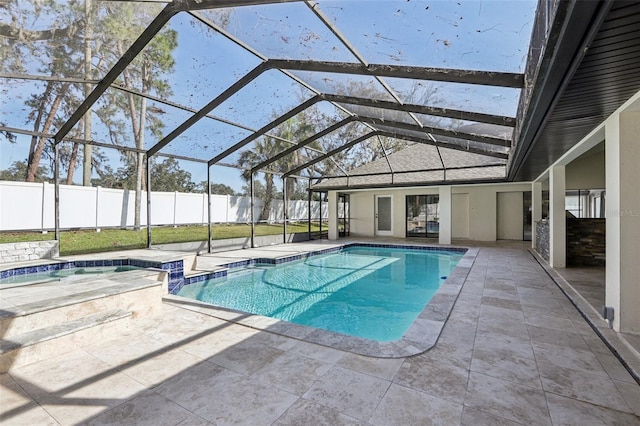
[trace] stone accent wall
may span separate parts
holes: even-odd
[[[605,219],[589,219],[567,218],[567,237],[566,241],[567,253],[567,266],[605,266],[606,252],[606,223]]]
[[[0,263],[4,264],[5,263],[52,258],[59,256],[59,248],[58,241],[54,240],[47,241],[26,242],[8,243],[0,244]]]
[[[545,260],[549,261],[550,257],[550,229],[548,221],[544,220],[535,223],[536,241],[536,245],[535,249]]]

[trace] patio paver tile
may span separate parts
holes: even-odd
[[[471,372],[467,392],[464,403],[465,407],[474,408],[487,412],[496,416],[501,416],[513,421],[530,425],[551,425],[544,394],[541,390],[495,378],[482,374]]]
[[[476,348],[473,353],[473,359],[471,363],[471,370],[497,378],[524,385],[541,389],[542,387],[536,363],[534,359],[515,356],[511,350],[484,350]]]
[[[21,387],[58,421],[64,424],[77,423],[88,419],[135,396],[147,388],[111,366],[81,350],[76,350],[60,356],[15,369],[11,375]]]
[[[468,369],[458,367],[446,362],[437,361],[425,356],[417,356],[406,359],[395,379],[394,383],[426,392],[434,396],[448,400],[460,404],[464,401],[464,395],[467,384],[469,373]]]
[[[333,409],[302,398],[300,398],[279,418],[273,424],[273,426],[298,426],[302,425],[325,426],[365,426],[364,422],[348,416]]]
[[[11,376],[3,373],[0,377],[0,423],[8,423],[27,425],[58,425],[58,422],[51,417],[40,405],[33,401],[30,397]]]
[[[538,362],[538,366],[542,380],[543,387],[546,392],[551,392],[560,395],[625,412],[633,412],[612,381],[608,376],[595,375],[584,371],[573,370],[556,365],[552,365],[542,362]]]
[[[88,426],[112,425],[115,426],[127,425],[125,424],[140,426],[169,426],[181,424],[206,424],[207,422],[174,402],[169,400],[163,396],[152,391],[147,391],[130,400],[91,419],[85,423]]]
[[[554,426],[559,426],[564,425],[568,426],[577,425],[588,425],[592,426],[601,425],[623,425],[627,426],[640,425],[640,420],[634,415],[564,397],[550,393],[548,393],[547,397],[549,409]]]
[[[297,354],[289,352],[276,358],[253,374],[252,378],[299,396],[303,395],[319,377],[326,373],[331,368],[331,364],[324,363],[320,361]]]
[[[254,342],[250,338],[234,345],[209,358],[208,360],[231,370],[247,375],[252,374],[275,360],[285,352],[258,342]]]
[[[224,383],[217,383],[206,391],[205,397],[210,401],[200,408],[195,413],[216,424],[222,425],[233,424],[258,426],[265,425],[270,425],[284,413],[298,398],[297,396],[277,388],[246,377],[240,376]]]
[[[407,388],[393,383],[370,419],[370,424],[383,426],[390,425],[448,425],[460,423],[463,406],[414,389]]]
[[[341,367],[376,377],[385,380],[391,381],[397,373],[401,366],[404,360],[400,358],[376,358],[368,357],[352,353],[347,353],[335,364]]]
[[[462,426],[512,426],[521,425],[521,423],[516,422],[475,409],[474,408],[464,407],[461,423]]]
[[[391,383],[387,381],[340,367],[334,366],[317,381],[313,385],[303,396],[304,398],[337,410],[349,416],[365,421],[371,416],[389,387]]]

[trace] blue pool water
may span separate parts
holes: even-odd
[[[15,275],[0,279],[0,285],[23,284],[52,281],[58,281],[64,279],[71,279],[89,275],[97,275],[107,273],[112,273],[129,271],[139,269],[139,267],[126,265],[121,266],[83,267],[78,267],[44,271]]]
[[[231,272],[227,276],[185,286],[179,291],[178,295],[223,307],[377,341],[391,341],[401,338],[429,301],[464,254],[460,252],[369,247],[347,247],[340,252],[310,257],[304,260],[273,266],[256,266]]]

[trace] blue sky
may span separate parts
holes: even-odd
[[[418,66],[523,72],[536,1],[357,1],[319,1],[319,7],[349,40],[367,62]],[[179,34],[178,47],[174,54],[176,65],[174,72],[166,77],[175,92],[169,100],[194,108],[201,107],[258,64],[260,59],[218,34],[210,31],[188,14],[182,12],[169,23]],[[266,56],[275,58],[357,62],[352,55],[302,2],[236,8],[229,16],[227,30]],[[215,110],[213,114],[257,129],[272,120],[274,112],[284,112],[311,95],[276,70],[264,74]],[[438,84],[437,101],[444,107],[483,111],[497,114],[514,115],[519,93],[512,89],[449,84]],[[181,155],[209,158],[244,137],[247,131],[205,119],[169,145],[166,152]],[[25,127],[24,97],[26,91],[34,91],[33,84],[26,84],[2,94],[15,101],[3,103],[0,121],[11,127]],[[308,78],[321,91],[348,91],[344,86],[357,77],[336,75],[308,75],[297,73]],[[0,167],[5,168],[14,161],[26,159],[29,137],[20,137],[16,146],[2,140]],[[242,184],[239,171],[220,167],[213,179],[238,189]],[[387,82],[402,98],[415,91],[415,81],[387,78]],[[167,133],[189,115],[159,104],[166,112]],[[192,173],[194,183],[206,179],[206,166],[182,161],[181,166]],[[108,142],[109,138],[104,127],[94,125],[94,140]],[[218,21],[222,15],[206,11],[206,16]],[[158,140],[147,135],[148,148]],[[119,155],[108,155],[116,162]]]

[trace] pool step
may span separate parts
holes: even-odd
[[[64,322],[25,332],[21,334],[3,338],[0,342],[0,373],[6,373],[12,369],[66,353],[79,347],[113,337],[129,329],[129,322],[132,312],[121,309],[111,309]]]
[[[216,258],[212,257],[204,256],[199,256],[194,259],[191,269],[187,269],[186,266],[184,270],[185,277],[188,277],[202,274],[206,272],[213,272],[221,270],[228,269],[225,267],[221,267],[219,264],[220,260]]]
[[[102,280],[101,282],[92,281],[73,283],[82,289],[86,287],[86,291],[77,291],[73,293],[54,296],[39,300],[34,297],[34,301],[13,306],[8,303],[0,311],[0,336],[5,340],[49,325],[63,323],[101,312],[117,308],[130,311],[134,317],[152,315],[160,311],[162,304],[161,298],[166,292],[166,273],[162,272],[162,280],[159,275],[134,274],[127,277],[127,281]],[[33,290],[35,295],[51,289],[52,284],[28,285],[24,290],[27,297]],[[0,290],[0,296],[14,294],[15,290],[8,290]],[[12,302],[12,298],[6,296],[5,302]]]

